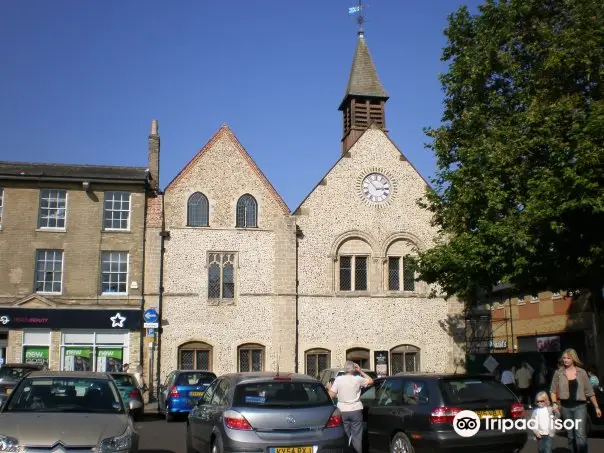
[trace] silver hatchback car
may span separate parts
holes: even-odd
[[[308,376],[297,374],[258,373],[229,374],[219,377],[207,389],[204,397],[200,399],[190,413],[187,422],[187,453],[261,452],[266,453],[342,453],[348,445],[348,439],[344,431],[341,414],[320,382]]]

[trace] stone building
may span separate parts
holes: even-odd
[[[462,310],[458,303],[431,296],[428,285],[414,280],[413,255],[433,244],[436,232],[430,225],[430,215],[415,203],[425,192],[427,184],[387,135],[385,107],[388,96],[379,79],[364,38],[360,32],[345,96],[340,106],[344,129],[341,150],[334,149],[335,164],[292,214],[228,127],[223,126],[178,174],[158,199],[147,220],[148,244],[157,240],[165,246],[162,260],[160,243],[152,253],[164,266],[147,270],[145,294],[147,307],[160,307],[163,331],[159,342],[160,380],[175,368],[207,369],[218,373],[249,370],[292,370],[314,375],[326,367],[341,366],[348,357],[381,372],[454,370],[454,361],[462,352],[446,330],[446,319]],[[160,142],[151,136],[150,151]]]
[[[0,359],[3,363],[36,362],[47,364],[50,369],[73,370],[116,370],[125,362],[135,365],[140,362],[143,275],[145,212],[145,199],[151,183],[146,168],[0,162],[0,305]]]

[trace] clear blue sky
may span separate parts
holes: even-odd
[[[158,119],[161,139],[161,187],[165,187],[182,167],[197,153],[223,123],[227,123],[287,203],[293,210],[339,157],[342,128],[341,114],[337,109],[343,97],[356,42],[356,25],[347,10],[356,0],[268,0],[254,1],[232,0],[95,0],[0,0],[0,160],[116,165],[147,166],[147,139],[152,119]],[[424,146],[423,127],[440,124],[443,94],[437,76],[447,68],[440,60],[448,14],[464,3],[474,11],[479,0],[371,0],[367,9],[366,38],[379,75],[390,96],[386,112],[390,136],[426,179],[435,171],[434,157]]]

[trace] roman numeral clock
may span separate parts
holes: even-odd
[[[396,189],[396,185],[390,174],[385,171],[380,169],[371,169],[361,174],[357,181],[357,186],[359,194],[364,201],[373,205],[388,205]]]

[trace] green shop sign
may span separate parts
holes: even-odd
[[[25,354],[24,354],[26,362],[33,361],[48,361],[49,357],[49,347],[24,347]]]
[[[116,359],[122,359],[122,349],[120,348],[115,348],[111,349],[98,349],[97,352],[97,356],[100,357],[104,357]]]
[[[85,358],[90,358],[91,354],[91,350],[87,348],[66,348],[65,351],[65,356],[75,356]]]

